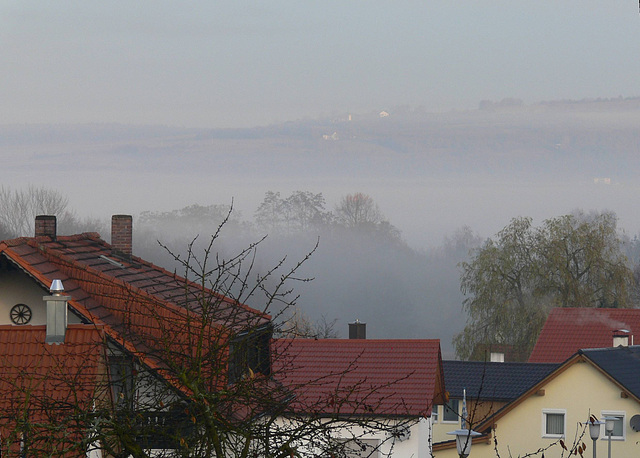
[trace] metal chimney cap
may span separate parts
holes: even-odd
[[[51,284],[50,289],[50,293],[54,294],[56,293],[60,293],[64,291],[64,288],[61,280],[57,279],[54,279]]]

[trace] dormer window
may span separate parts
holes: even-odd
[[[234,383],[251,372],[257,374],[270,375],[270,343],[272,335],[272,327],[270,325],[244,333],[238,335],[230,344],[229,383]]]

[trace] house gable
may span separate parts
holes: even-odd
[[[0,292],[0,325],[18,324],[33,325],[46,325],[46,305],[42,297],[49,295],[49,291],[40,284],[33,278],[20,269],[7,257],[0,256]],[[21,315],[25,318],[17,319],[15,312],[12,321],[11,312],[19,304],[27,307],[26,311],[27,315]],[[78,324],[82,322],[81,317],[72,311],[68,314],[69,324]]]
[[[494,421],[493,433],[498,444],[498,448],[503,454],[509,451],[516,456],[524,454],[549,445],[557,438],[545,431],[545,415],[557,413],[564,416],[564,432],[562,436],[569,447],[576,435],[580,435],[583,425],[591,415],[601,418],[603,412],[624,412],[627,421],[640,410],[640,404],[637,399],[622,398],[620,387],[604,374],[582,357],[576,357],[573,363],[567,366],[553,377],[540,384],[514,408],[507,409],[503,415],[498,415]],[[604,444],[600,453],[605,453]]]
[[[496,362],[456,361],[447,360],[443,362],[446,388],[450,399],[457,401],[457,412],[454,421],[446,421],[444,414],[445,405],[435,406],[440,410],[433,428],[433,437],[434,443],[452,440],[448,433],[460,425],[460,416],[462,412],[462,402],[463,396],[466,390],[467,410],[467,420],[472,424],[478,424],[512,401],[556,368],[557,364],[539,364],[508,362],[500,363]],[[450,404],[447,408],[455,407],[455,404]]]
[[[575,437],[580,437],[585,423],[591,415],[600,418],[609,413],[615,413],[623,417],[627,425],[630,418],[640,412],[640,399],[631,395],[623,395],[625,388],[609,373],[580,351],[542,380],[481,424],[472,426],[476,430],[492,438],[491,443],[478,442],[479,446],[474,445],[473,457],[494,457],[496,453],[494,449],[494,439],[500,455],[515,456],[524,455],[549,446],[562,437],[569,448]],[[620,456],[636,456],[638,451],[636,444],[640,438],[640,433],[636,433],[626,428],[626,437],[617,444]],[[564,431],[562,435],[553,435],[547,430],[546,415],[557,415],[563,422]],[[451,449],[455,452],[455,445],[449,444],[435,445],[436,457],[456,456]],[[599,453],[606,453],[606,441],[600,440],[597,444]],[[640,378],[640,365],[636,364],[631,370],[635,371],[636,378]]]

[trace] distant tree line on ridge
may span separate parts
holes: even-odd
[[[443,330],[450,331],[456,355],[463,359],[483,359],[483,351],[493,345],[510,346],[522,360],[526,360],[551,307],[640,307],[640,238],[627,236],[618,229],[614,212],[574,213],[550,219],[535,227],[531,218],[515,218],[493,237],[482,241],[470,228],[463,228],[445,239],[439,246],[423,250],[413,249],[405,243],[399,230],[386,219],[371,196],[361,193],[347,194],[330,210],[322,193],[295,191],[287,196],[269,190],[249,222],[229,204],[193,205],[170,211],[144,211],[137,217],[134,243],[140,256],[171,268],[171,257],[160,245],[199,247],[195,237],[199,234],[205,239],[224,222],[225,236],[217,247],[223,254],[267,234],[270,241],[256,260],[258,266],[277,259],[284,253],[293,257],[306,252],[320,237],[320,249],[315,253],[308,277],[315,277],[317,286],[307,286],[297,307],[291,309],[291,333],[334,338],[341,333],[334,327],[341,314],[373,319],[383,324],[390,336],[401,337],[446,337]],[[107,223],[97,218],[81,218],[68,208],[68,198],[54,190],[34,187],[18,190],[0,187],[0,235],[2,239],[33,234],[33,222],[37,214],[57,214],[60,234],[93,231],[107,234]],[[463,312],[468,320],[463,330],[459,324]]]

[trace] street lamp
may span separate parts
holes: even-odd
[[[480,433],[472,430],[466,429],[457,429],[459,430],[448,432],[447,434],[456,436],[456,443],[457,451],[460,457],[461,458],[465,458],[469,456],[471,448],[472,442],[472,438],[481,435]]]
[[[611,444],[612,440],[611,439],[614,428],[615,421],[619,419],[616,417],[606,416],[608,417],[604,417],[605,423],[605,430],[607,434],[608,438],[608,458],[611,458]]]
[[[599,438],[601,426],[605,422],[596,419],[592,416],[588,422],[589,428],[589,433],[591,438],[593,442],[593,458],[596,458],[596,442]]]

